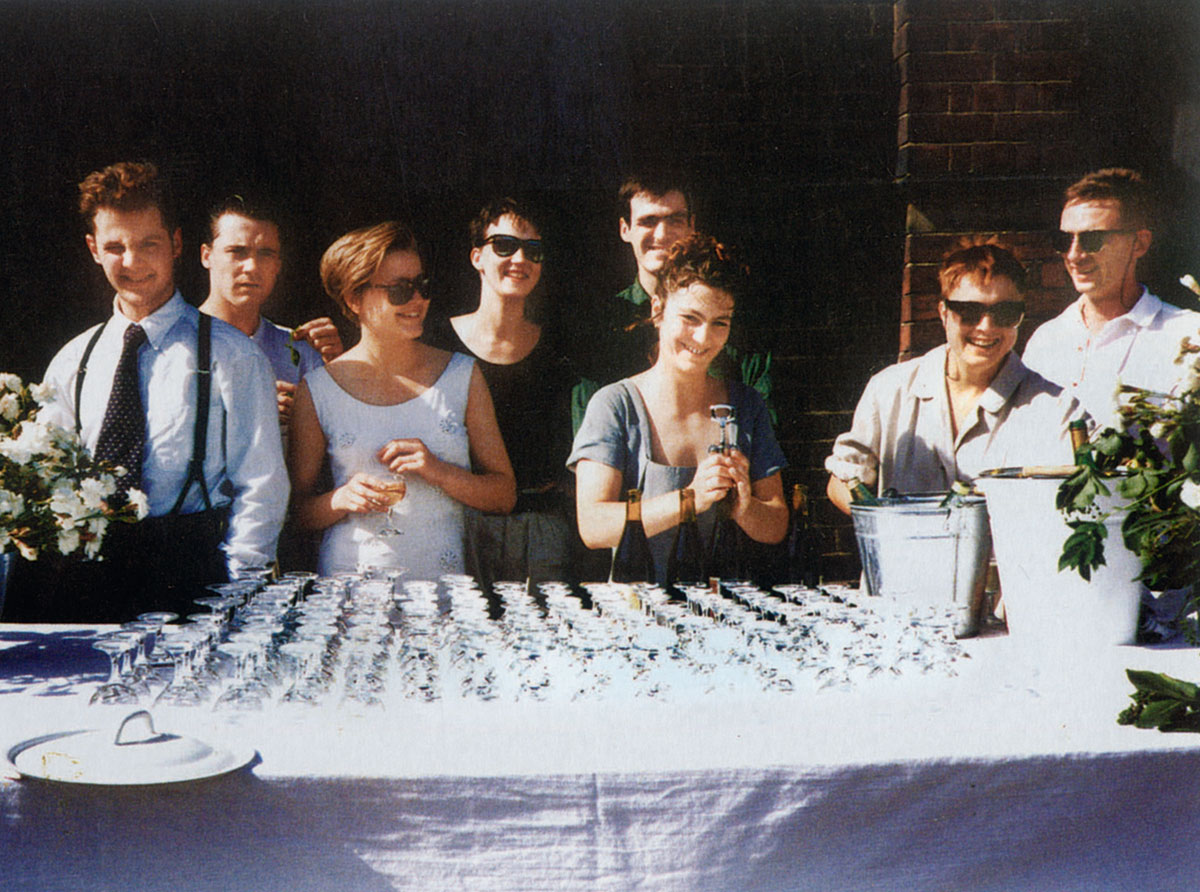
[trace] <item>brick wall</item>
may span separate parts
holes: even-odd
[[[991,233],[1012,247],[1031,269],[1034,288],[1018,349],[1039,322],[1058,312],[1073,296],[1060,261],[1050,248],[1049,231],[1056,227],[1061,189],[1088,168],[1126,164],[1160,175],[1170,154],[1163,151],[1176,90],[1181,88],[1182,45],[1167,36],[1193,19],[1174,15],[1184,7],[1177,3],[1034,0],[898,0],[894,5],[894,54],[900,83],[896,171],[908,207],[901,305],[900,357],[918,355],[943,340],[936,312],[936,268],[941,256],[965,235]]]

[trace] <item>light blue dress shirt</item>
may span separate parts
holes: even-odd
[[[302,377],[310,371],[324,365],[323,361],[318,351],[305,341],[293,342],[290,346],[297,351],[298,357],[294,361],[289,344],[291,329],[276,324],[264,318],[260,318],[260,324],[251,338],[267,356],[273,370],[274,378],[293,384],[298,384]]]
[[[283,459],[273,373],[265,355],[235,328],[214,318],[212,328],[212,382],[204,475],[213,507],[230,506],[229,526],[222,548],[229,572],[273,562],[276,544],[288,503],[289,485]],[[177,291],[165,305],[140,322],[149,339],[139,355],[140,385],[148,422],[141,488],[147,493],[150,516],[168,515],[182,489],[192,452],[195,416],[198,310],[186,302]],[[119,312],[114,299],[114,311],[89,358],[80,401],[81,436],[88,449],[95,449],[127,326],[133,323]],[[53,389],[54,400],[45,417],[71,430],[74,426],[76,376],[83,353],[95,327],[70,340],[57,354],[48,367],[44,382]],[[198,486],[193,485],[180,511],[186,515],[206,508]]]

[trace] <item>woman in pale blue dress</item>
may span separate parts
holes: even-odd
[[[744,268],[727,248],[707,236],[697,234],[673,247],[660,275],[660,287],[652,299],[652,319],[658,330],[657,358],[651,369],[601,389],[590,401],[567,464],[576,471],[577,516],[581,538],[591,549],[617,546],[625,521],[624,493],[631,488],[642,489],[642,521],[649,538],[658,581],[665,581],[667,552],[679,517],[679,489],[692,488],[702,531],[711,526],[714,505],[733,491],[732,518],[753,541],[778,543],[786,533],[788,509],[784,501],[780,473],[786,462],[771,427],[768,410],[759,393],[739,381],[716,379],[708,371],[728,339],[736,301],[745,291]],[[710,454],[708,446],[720,437],[709,411],[713,404],[733,404],[737,413],[736,447],[728,454]]]
[[[294,512],[303,526],[324,531],[317,567],[322,574],[368,567],[405,568],[410,578],[435,579],[442,574],[463,572],[463,506],[505,514],[515,503],[515,483],[485,381],[470,357],[433,348],[419,342],[429,305],[428,284],[414,237],[402,224],[387,222],[349,233],[332,244],[321,260],[321,278],[326,291],[361,329],[361,340],[345,353],[305,377],[296,395],[289,450]],[[392,486],[397,477],[405,482],[406,494],[388,517]],[[321,471],[328,461],[334,488],[320,490]]]

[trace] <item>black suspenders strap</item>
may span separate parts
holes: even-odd
[[[80,405],[83,385],[87,372],[87,363],[109,320],[105,320],[89,340],[83,353],[78,367],[75,384],[74,417],[76,435],[81,434],[81,412]]]
[[[203,471],[206,455],[209,406],[211,391],[211,329],[212,317],[204,313],[199,313],[197,349],[197,368],[196,413],[192,455],[184,484],[170,514],[179,514],[193,483],[199,484],[206,510],[212,511],[212,507]]]

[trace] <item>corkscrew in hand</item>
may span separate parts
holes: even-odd
[[[720,426],[721,440],[719,444],[710,444],[708,451],[714,453],[728,454],[731,448],[737,444],[730,442],[729,426],[736,423],[736,411],[734,406],[727,404],[711,404],[710,409],[710,417]]]

